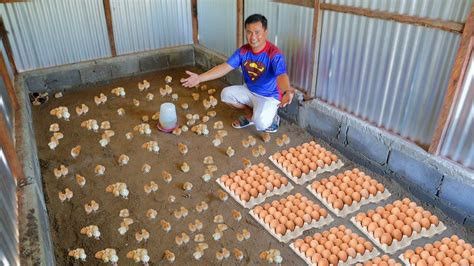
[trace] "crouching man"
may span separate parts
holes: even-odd
[[[267,20],[263,15],[255,14],[248,17],[245,21],[246,38],[248,43],[237,49],[229,59],[225,63],[218,65],[206,72],[199,75],[186,70],[189,77],[181,80],[183,87],[193,87],[203,82],[220,78],[239,66],[241,67],[245,82],[245,85],[237,85],[224,88],[221,94],[221,100],[232,107],[243,110],[245,113],[232,123],[233,128],[243,128],[254,124],[258,131],[277,132],[279,127],[280,119],[277,113],[279,107],[284,107],[292,101],[295,89],[291,87],[286,70],[286,66],[283,55],[278,48],[267,40]]]

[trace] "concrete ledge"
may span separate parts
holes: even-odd
[[[194,50],[193,45],[185,45],[175,47],[165,48],[139,53],[123,55],[112,58],[106,58],[66,65],[31,71],[20,74],[19,77],[24,79],[29,92],[40,92],[47,91],[51,93],[59,91],[65,91],[77,86],[107,81],[116,78],[121,78],[179,66],[194,65]]]
[[[41,193],[36,184],[31,184],[19,188],[17,192],[18,198],[19,232],[20,248],[20,265],[55,265],[55,259],[52,244],[48,218],[46,214],[46,210],[42,205],[43,200],[40,195]]]
[[[432,155],[416,145],[356,117],[340,110],[328,104],[316,99],[309,102],[305,102],[298,106],[298,123],[301,127],[306,129],[312,134],[326,141],[344,154],[349,159],[366,167],[375,172],[391,177],[421,200],[436,206],[456,221],[468,227],[473,224],[474,210],[472,203],[474,199],[474,171],[438,156]]]

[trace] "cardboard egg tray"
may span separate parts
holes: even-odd
[[[386,255],[384,255],[380,257],[378,256],[364,261],[356,265],[364,265],[365,263],[369,263],[371,265],[380,265],[376,263],[373,261],[378,258],[387,263],[386,265],[389,265],[402,266],[402,264],[398,262],[393,258],[392,258],[385,254]],[[396,262],[391,264],[387,261],[389,260],[393,260]],[[383,260],[383,257],[386,256],[386,260]]]
[[[381,253],[374,247],[371,253],[367,249],[364,254],[357,253],[357,256],[354,258],[348,257],[348,260],[345,262],[339,261],[338,266],[344,266],[353,265],[357,263],[357,262],[361,262],[366,261],[378,256]],[[297,255],[305,261],[307,265],[316,266],[317,266],[317,264],[312,262],[311,259],[306,256],[305,253],[299,251],[294,245],[292,242],[289,246]]]
[[[326,218],[321,218],[317,221],[313,220],[309,224],[305,222],[301,228],[295,227],[296,228],[292,232],[288,232],[284,235],[281,236],[276,233],[267,223],[251,210],[249,211],[250,215],[261,225],[274,237],[281,242],[285,243],[303,234],[304,231],[314,228],[319,228],[329,224],[333,221],[333,218],[328,214]]]
[[[312,180],[316,178],[318,174],[320,174],[326,172],[331,172],[340,168],[344,166],[344,164],[339,158],[335,163],[334,161],[328,166],[321,168],[318,167],[315,171],[311,171],[307,174],[303,174],[300,178],[294,176],[288,171],[280,164],[271,157],[273,156],[269,156],[269,160],[289,178],[295,183],[300,185]]]
[[[385,244],[380,243],[380,241],[374,237],[373,233],[368,231],[367,228],[363,227],[361,223],[358,223],[353,216],[350,221],[360,230],[374,243],[381,249],[386,253],[392,254],[399,250],[404,248],[410,245],[412,241],[424,237],[431,237],[435,235],[439,234],[447,228],[440,220],[437,226],[432,223],[429,229],[422,228],[420,233],[413,231],[411,236],[403,235],[401,241],[395,239],[392,241],[392,245],[389,246]]]
[[[410,263],[409,259],[405,258],[404,254],[405,254],[406,251],[399,255],[399,259],[407,266],[412,265],[414,266],[415,264]],[[423,246],[420,247],[424,250],[422,251],[428,251],[425,248],[426,244]],[[454,251],[454,249],[450,248],[449,249],[449,250]],[[472,250],[471,252],[471,258],[473,255]],[[415,251],[415,248],[411,249],[414,251]],[[471,264],[469,265],[472,265],[472,261],[471,259]],[[444,240],[447,238],[445,237],[443,240]],[[436,254],[432,256],[435,256],[436,258]],[[458,253],[460,256],[461,254]],[[452,243],[452,242],[453,241],[449,242]],[[465,250],[467,249],[462,249]],[[462,240],[461,238],[460,240]],[[432,242],[431,244],[433,244]],[[464,259],[466,259],[465,257]],[[438,259],[437,261],[439,261]]]
[[[290,181],[286,186],[282,185],[280,188],[276,189],[275,188],[271,191],[266,191],[266,193],[262,195],[263,194],[259,194],[257,198],[251,197],[249,201],[246,202],[241,200],[239,196],[233,191],[226,187],[224,183],[219,179],[221,178],[217,178],[216,181],[231,197],[241,205],[246,208],[252,208],[252,207],[261,203],[265,201],[266,198],[277,195],[281,195],[290,191],[294,188]]]
[[[370,194],[368,199],[361,199],[361,201],[356,203],[354,201],[352,205],[345,204],[342,210],[337,209],[332,207],[332,204],[328,202],[326,198],[322,197],[321,193],[317,193],[314,189],[313,190],[310,183],[306,188],[320,201],[330,210],[335,214],[340,217],[345,217],[349,214],[353,213],[359,210],[362,206],[370,203],[374,203],[379,202],[388,198],[392,195],[386,188],[383,193],[379,192],[374,196]]]

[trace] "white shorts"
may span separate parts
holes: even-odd
[[[241,104],[246,105],[253,109],[253,113],[252,120],[254,122],[255,126],[258,131],[262,131],[266,129],[271,126],[276,115],[279,107],[280,101],[272,97],[267,97],[261,96],[251,92],[246,85],[236,85],[232,86],[226,87],[221,91],[221,101],[230,104]]]

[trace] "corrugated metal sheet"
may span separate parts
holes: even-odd
[[[422,144],[429,144],[435,127],[440,108],[442,104],[460,36],[450,32],[347,14],[324,11],[323,16],[316,96],[346,111],[354,114],[380,127]]]
[[[124,54],[179,45],[189,44],[193,43],[192,36],[191,7],[189,0],[111,0],[112,17],[117,54]]]
[[[472,0],[323,0],[322,2],[327,3],[336,4],[366,8],[373,10],[390,12],[407,15],[434,19],[438,19],[457,22],[462,22],[466,21],[472,2]]]
[[[314,12],[313,8],[282,4],[279,4],[277,37],[278,39],[278,46],[282,51],[284,53],[287,64],[289,77],[292,85],[304,90],[309,90],[311,85],[311,75],[312,53],[312,40],[311,42],[312,32],[313,16]]]
[[[464,165],[474,170],[474,54],[471,54],[471,59],[465,75],[465,79],[459,94],[455,100],[455,108],[450,119],[446,133],[440,151],[440,155],[447,157]]]
[[[237,48],[236,37],[237,18],[236,14],[237,10],[237,4],[235,0],[199,0],[197,3],[199,38],[199,43],[210,49],[220,53],[229,57]]]
[[[111,56],[107,33],[103,5],[101,0],[66,1],[60,0],[37,0],[35,1],[0,5],[0,14],[3,18],[9,35],[15,61],[19,72],[41,68]]]
[[[310,8],[300,6],[277,3],[267,0],[247,0],[244,5],[245,13],[245,18],[255,13],[259,13],[265,16],[268,21],[268,30],[269,32],[268,39],[280,48],[284,54],[287,65],[289,77],[292,85],[304,90],[310,90],[310,70],[312,61],[311,44],[312,24],[314,10]]]
[[[19,252],[17,247],[18,245],[18,226],[16,210],[17,210],[16,189],[16,185],[11,171],[9,167],[2,148],[0,146],[0,173],[3,173],[0,177],[0,265],[19,265],[18,256]]]

